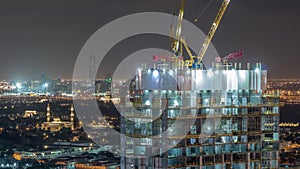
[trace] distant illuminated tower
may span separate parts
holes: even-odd
[[[106,91],[106,93],[111,91],[111,87],[112,77],[110,74],[106,74],[108,75],[105,75],[104,90],[105,93]]]
[[[95,56],[91,55],[89,57],[89,79],[92,83],[94,81],[96,73],[95,62]]]
[[[46,81],[46,75],[42,74],[41,77],[41,82],[43,85]]]
[[[95,84],[96,68],[95,65],[95,56],[91,55],[89,57],[89,84],[90,82],[89,86],[89,90],[92,94],[93,93],[96,91],[94,90]]]
[[[70,122],[72,126],[71,125],[71,130],[74,130],[74,109],[73,105],[71,105],[70,116]]]
[[[47,112],[46,117],[47,115],[47,122],[50,122],[50,105],[48,104],[47,108]]]

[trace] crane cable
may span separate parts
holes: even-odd
[[[210,0],[204,8],[197,16],[194,20],[194,22],[197,22],[198,20],[206,10],[212,2],[214,0]]]

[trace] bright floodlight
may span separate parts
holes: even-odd
[[[212,77],[214,73],[213,73],[212,69],[209,69],[207,73],[207,74],[209,77],[210,79]]]
[[[160,75],[159,74],[158,70],[154,70],[153,73],[153,77],[156,78]]]
[[[16,86],[19,90],[22,86],[20,85],[22,84],[18,82],[17,84],[16,82]]]
[[[139,68],[137,69],[139,74],[140,73],[143,71]]]
[[[48,87],[48,83],[45,83],[44,86],[47,87]]]

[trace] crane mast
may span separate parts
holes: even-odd
[[[183,17],[184,13],[184,9],[186,1],[187,0],[181,0],[180,8],[179,12],[177,25],[175,37],[173,47],[172,49],[175,55],[178,55],[179,45],[180,47],[180,41],[182,26]]]
[[[215,19],[205,40],[197,57],[197,65],[200,65],[204,55],[205,55],[207,49],[216,31],[223,16],[230,2],[230,0],[224,0]]]

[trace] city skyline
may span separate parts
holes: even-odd
[[[54,77],[71,78],[75,62],[80,50],[89,37],[96,31],[107,23],[123,16],[139,12],[151,11],[177,14],[180,1],[152,1],[148,0],[123,2],[115,0],[107,2],[95,1],[84,2],[77,0],[72,2],[68,0],[56,2],[30,0],[25,2],[11,1],[1,1],[1,14],[2,25],[0,29],[0,54],[3,64],[0,69],[0,79],[38,79],[42,73]],[[257,0],[251,2],[243,0],[231,4],[212,42],[221,56],[237,51],[244,51],[245,55],[240,61],[253,63],[258,61],[263,63],[264,68],[268,69],[270,78],[300,78],[297,73],[300,69],[297,65],[296,48],[299,22],[290,22],[298,20],[300,16],[296,8],[300,3],[296,1],[291,1],[282,5],[282,1],[276,0],[261,1]],[[145,35],[129,38],[116,45],[108,54],[104,64],[97,70],[103,74],[112,73],[118,63],[125,57],[136,50],[151,47],[169,49],[169,38]],[[221,2],[213,1],[199,18],[199,22],[194,24],[207,33]],[[191,0],[186,3],[185,19],[192,21],[204,8],[209,1],[195,1]],[[145,37],[149,43],[139,43]]]
[[[0,111],[1,109],[0,141],[4,141],[3,147],[13,145],[9,142],[12,137],[15,141],[15,143],[22,140],[23,137],[35,136],[30,139],[27,139],[17,150],[23,150],[21,146],[28,145],[26,149],[38,146],[43,148],[35,149],[34,153],[36,153],[38,158],[47,158],[50,157],[54,159],[69,155],[69,149],[73,155],[80,152],[83,153],[90,153],[103,150],[104,149],[96,146],[91,149],[81,149],[76,146],[86,147],[90,147],[90,142],[78,143],[78,138],[86,139],[85,138],[84,130],[76,130],[81,131],[80,134],[76,134],[76,132],[71,135],[71,130],[67,129],[63,129],[55,132],[55,137],[47,131],[40,129],[46,120],[48,103],[50,103],[51,110],[50,108],[52,118],[57,122],[57,118],[61,119],[61,124],[65,124],[70,118],[71,105],[75,103],[72,101],[72,97],[64,95],[60,96],[56,96],[36,95],[32,96],[26,95],[19,96],[13,95],[0,96],[1,102]],[[295,152],[299,142],[298,137],[290,137],[294,134],[289,132],[289,130],[297,130],[300,128],[290,125],[297,125],[299,117],[295,115],[300,111],[299,102],[289,101],[299,97],[298,89],[300,85],[300,81],[274,81],[272,82],[268,82],[268,88],[265,96],[273,98],[274,90],[280,90],[276,93],[282,93],[280,96],[280,101],[286,104],[284,107],[280,107],[280,130],[286,131],[280,136],[285,138],[280,140],[285,142],[283,143],[280,142],[281,150],[292,148],[288,146],[291,139],[292,141]],[[75,109],[76,117],[80,119],[85,118],[87,119],[78,124],[86,124],[92,130],[87,130],[88,138],[95,138],[99,137],[99,132],[91,132],[94,130],[100,128],[105,131],[105,125],[108,122],[118,127],[119,122],[117,117],[121,117],[114,111],[108,111],[110,106],[110,99],[104,96],[97,97],[101,111],[105,113],[104,116],[113,115],[110,120],[100,119],[88,113],[84,114],[80,113],[80,109]],[[64,141],[59,143],[55,142],[56,146],[66,146],[66,151],[65,149],[62,153],[58,147],[54,148],[51,152],[56,153],[51,156],[47,155],[44,157],[42,153],[49,153],[48,149],[52,142],[60,138],[60,134],[67,135]],[[291,153],[280,153],[281,165],[294,165],[292,160],[296,157],[291,157]],[[19,157],[23,159],[36,158],[32,156],[32,152],[25,151],[15,151],[13,158],[17,159]],[[40,141],[39,144],[32,144],[34,139],[42,139],[45,141]],[[23,133],[19,140],[13,136],[19,133]],[[65,165],[73,158],[65,158],[64,163]],[[273,116],[269,109],[265,115],[267,116]],[[87,156],[87,158],[84,157],[83,164],[87,164],[85,160],[91,156]],[[114,161],[119,160],[116,158],[109,158],[110,161]],[[116,105],[123,103],[112,101]],[[94,158],[98,158],[98,155],[92,154]],[[66,140],[77,140],[75,143]],[[42,165],[50,165],[52,164],[47,162]],[[176,110],[176,106],[169,109]],[[18,166],[23,164],[17,161]],[[71,150],[73,145],[76,149]],[[5,155],[10,152],[4,151]],[[70,142],[71,147],[67,146]],[[224,116],[223,118],[228,118],[228,116]],[[253,113],[253,111],[249,111],[249,113]],[[235,115],[235,119],[239,117]],[[42,137],[45,133],[46,137]],[[9,132],[8,138],[6,137]],[[264,106],[270,106],[269,104]]]
[[[133,168],[228,169],[276,169],[300,166],[300,70],[297,48],[300,14],[296,8],[300,5],[300,1],[291,1],[284,3],[278,0],[253,1],[245,0],[201,0],[130,0],[125,1],[117,0],[106,1],[96,0],[51,0],[2,0],[0,4],[0,57],[1,61],[0,72],[0,168],[116,168],[120,169]]]

